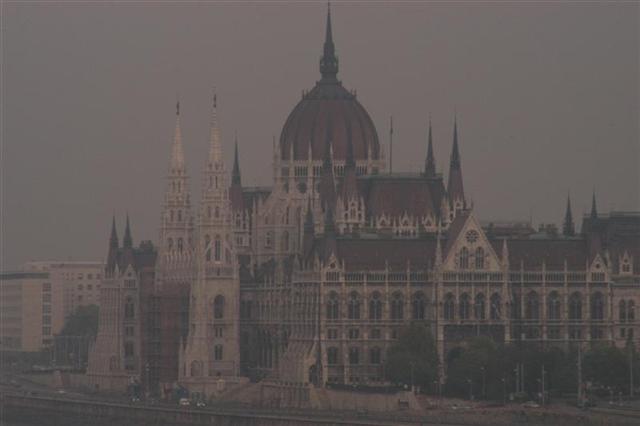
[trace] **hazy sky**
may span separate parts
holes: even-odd
[[[324,33],[326,3],[244,3],[26,3],[2,3],[2,269],[11,269],[30,259],[102,259],[106,254],[111,214],[116,211],[121,235],[126,211],[130,213],[134,240],[156,239],[169,152],[174,126],[176,95],[180,96],[185,147],[194,199],[199,199],[199,179],[206,154],[212,87],[217,86],[224,150],[230,166],[234,130],[238,131],[244,184],[270,185],[272,135],[278,136],[285,119],[300,98],[302,89],[310,89],[319,77],[318,64]],[[348,89],[354,89],[375,122],[381,140],[388,141],[388,116],[394,115],[394,170],[418,171],[423,165],[428,114],[432,115],[438,171],[446,168],[451,147],[453,109],[457,109],[465,189],[480,219],[528,220],[531,211],[535,223],[562,221],[567,191],[571,191],[575,216],[588,210],[592,188],[596,188],[600,210],[639,210],[639,4],[429,3],[412,2],[332,3],[334,39],[340,60],[339,77]]]

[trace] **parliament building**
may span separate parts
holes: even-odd
[[[487,336],[501,343],[524,341],[567,347],[572,343],[603,341],[620,346],[639,337],[634,307],[640,303],[640,213],[616,212],[599,214],[594,193],[591,211],[576,230],[569,200],[561,230],[549,225],[534,229],[530,223],[482,223],[465,196],[458,121],[453,122],[449,167],[436,164],[430,124],[425,143],[424,169],[419,173],[390,173],[384,149],[373,121],[353,91],[346,89],[338,78],[339,62],[335,52],[329,11],[318,81],[303,96],[285,121],[279,140],[273,142],[273,185],[260,187],[243,187],[238,146],[223,142],[219,128],[216,96],[212,100],[209,153],[203,153],[202,192],[197,203],[192,202],[187,165],[183,151],[179,104],[166,179],[166,192],[160,212],[160,229],[157,241],[134,246],[128,217],[121,246],[114,219],[102,285],[99,331],[90,354],[87,378],[98,389],[124,389],[135,379],[151,393],[165,394],[177,385],[209,397],[227,388],[254,380],[309,389],[330,384],[381,384],[384,380],[383,364],[386,352],[405,326],[417,321],[432,330],[445,377],[447,354],[473,336]],[[223,160],[224,149],[236,150],[231,168]]]

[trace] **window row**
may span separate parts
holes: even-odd
[[[411,297],[410,305],[411,307],[411,319],[424,320],[427,316],[427,306],[428,302],[423,292],[416,292]],[[363,299],[358,292],[354,291],[349,294],[346,305],[348,319],[356,320],[363,319]],[[393,320],[401,320],[405,318],[405,300],[402,292],[396,292],[391,295],[389,303],[389,317]],[[371,294],[368,303],[368,318],[371,320],[381,320],[383,316],[384,304],[381,293],[376,291]],[[335,292],[331,292],[328,297],[326,308],[326,315],[327,319],[341,319],[341,305],[339,295]]]

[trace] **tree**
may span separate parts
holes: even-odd
[[[86,306],[79,306],[74,313],[69,316],[60,334],[63,336],[89,336],[96,337],[98,330],[98,324],[99,310],[98,306],[93,304]]]
[[[397,342],[388,349],[384,365],[386,379],[396,383],[419,385],[423,389],[429,389],[438,376],[438,359],[435,342],[429,330],[422,324],[414,323],[402,331]]]
[[[629,386],[629,351],[605,344],[598,344],[585,354],[583,364],[584,378],[596,385],[612,389],[615,391],[627,391]]]

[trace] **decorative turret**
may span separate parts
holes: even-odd
[[[435,177],[436,171],[435,161],[433,149],[432,134],[432,130],[431,119],[429,119],[428,140],[427,154],[425,162],[425,166],[424,175],[429,178]]]
[[[330,5],[328,5],[327,14],[325,38],[323,50],[323,55],[320,60],[320,70],[323,81],[333,82],[337,80],[338,64],[338,59],[335,53],[335,48],[332,37],[331,14]]]
[[[598,216],[596,202],[596,198],[595,191],[594,189],[592,196],[592,203],[591,207],[590,218],[593,220],[597,220]]]
[[[112,219],[112,225],[109,243],[109,247],[107,257],[106,268],[107,274],[111,274],[114,270],[118,260],[118,255],[119,245],[116,227],[115,213]]]
[[[123,248],[127,249],[128,247],[129,249],[133,247],[133,243],[131,234],[129,216],[127,212],[126,219],[126,225],[124,234],[123,239]]]
[[[458,142],[457,117],[454,117],[454,125],[453,144],[450,161],[450,165],[447,190],[449,199],[454,211],[465,209],[466,205],[464,194],[462,173]]]
[[[563,226],[563,236],[575,236],[575,229],[572,216],[570,196],[569,194],[567,197],[567,203],[564,221]]]
[[[176,110],[175,129],[169,157],[169,166],[166,181],[165,195],[162,207],[159,236],[159,253],[157,267],[158,284],[167,285],[171,281],[168,277],[178,274],[185,276],[182,272],[192,259],[193,245],[193,222],[186,164],[184,153],[181,129],[181,113],[180,102],[176,102]]]
[[[230,195],[232,208],[236,214],[242,214],[242,210],[244,209],[244,202],[242,186],[241,181],[241,175],[239,163],[237,132],[235,138],[234,156],[234,160],[232,174],[232,181],[230,189]]]

